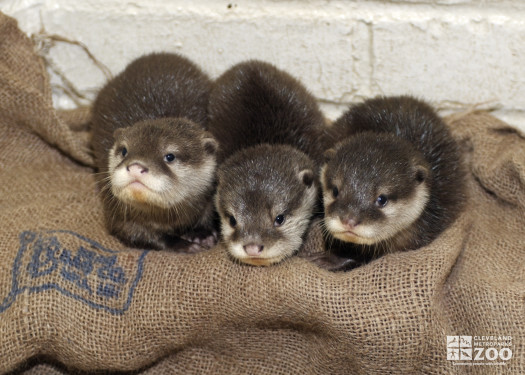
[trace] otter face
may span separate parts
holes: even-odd
[[[130,127],[116,130],[114,136],[115,142],[109,153],[108,163],[109,181],[113,195],[122,202],[145,210],[154,207],[169,209],[188,199],[210,191],[214,182],[216,164],[215,157],[217,146],[216,141],[196,124],[184,119],[157,119],[137,123]]]
[[[288,146],[271,146],[263,145],[238,152],[224,163],[218,171],[218,184],[216,198],[216,207],[221,219],[222,238],[231,256],[244,263],[259,266],[267,266],[277,263],[294,254],[302,244],[304,234],[307,228],[314,208],[317,192],[313,179],[313,167],[309,160],[306,164],[300,159],[295,163],[295,152],[306,158],[304,154]]]
[[[325,212],[325,226],[332,236],[342,241],[366,245],[371,245],[384,241],[389,241],[406,230],[419,218],[426,206],[429,199],[429,165],[418,152],[407,142],[392,135],[385,134],[363,133],[354,136],[339,144],[333,149],[326,152],[327,163],[321,169],[321,179]]]

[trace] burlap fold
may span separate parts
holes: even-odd
[[[469,199],[466,210],[454,224],[430,245],[417,251],[392,254],[347,273],[329,273],[297,257],[274,267],[260,268],[232,263],[221,246],[197,255],[127,249],[106,232],[88,150],[88,110],[57,114],[52,107],[48,78],[28,39],[17,29],[15,21],[0,14],[0,224],[0,372],[57,373],[128,371],[147,374],[384,374],[525,373],[525,245],[524,226],[525,140],[523,135],[487,114],[471,114],[448,121],[465,152],[469,171]],[[500,366],[466,366],[447,359],[447,336],[511,336],[513,357]],[[308,246],[315,251],[320,243],[318,232],[312,232]]]

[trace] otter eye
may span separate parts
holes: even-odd
[[[378,207],[383,207],[387,204],[388,200],[388,198],[384,195],[382,194],[378,196],[375,203]]]
[[[237,223],[237,222],[233,215],[230,215],[229,218],[229,223],[231,227],[235,227]]]
[[[335,185],[332,189],[332,194],[335,199],[338,196],[339,192],[337,187]]]
[[[164,156],[164,160],[169,163],[175,160],[175,155],[171,153],[168,154]]]
[[[124,157],[126,156],[128,152],[126,147],[122,147],[121,151],[121,155]]]
[[[285,216],[283,215],[279,215],[275,218],[274,225],[275,226],[280,226],[284,223],[285,219]]]

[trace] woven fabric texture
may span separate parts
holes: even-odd
[[[221,246],[195,255],[127,249],[105,231],[101,204],[95,184],[89,147],[89,110],[57,113],[53,108],[48,78],[30,40],[18,30],[15,20],[0,14],[0,341],[0,373],[13,372],[30,374],[126,371],[149,374],[387,374],[525,373],[525,158],[525,136],[484,112],[448,119],[455,137],[462,143],[468,169],[469,199],[465,210],[455,223],[429,246],[416,251],[388,255],[348,273],[329,273],[298,257],[266,269],[232,263]],[[447,359],[447,335],[511,335],[513,356],[504,366],[457,366]],[[318,251],[322,246],[319,229],[311,231],[305,251]]]

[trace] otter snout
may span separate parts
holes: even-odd
[[[353,217],[341,217],[339,218],[344,227],[345,227],[351,230],[352,229],[353,229],[360,224],[361,221],[357,218]]]
[[[246,253],[251,256],[257,256],[261,254],[264,248],[264,245],[254,244],[256,243],[251,243],[249,244],[243,246],[243,247]]]
[[[127,165],[126,169],[129,173],[132,176],[138,178],[142,175],[146,173],[148,173],[149,169],[145,166],[137,162]]]

